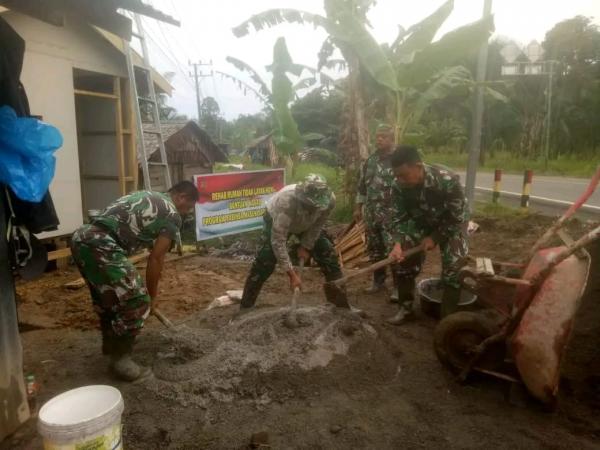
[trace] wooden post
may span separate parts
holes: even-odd
[[[115,108],[115,137],[118,166],[118,171],[120,195],[125,195],[127,192],[126,188],[125,171],[124,138],[123,140],[123,120],[121,94],[121,85],[119,77],[114,77],[113,82],[113,92],[116,97]]]
[[[524,177],[522,193],[521,198],[521,208],[523,211],[527,211],[529,207],[529,202],[533,172],[530,168],[524,171]]]
[[[500,195],[501,187],[502,169],[495,169],[494,175],[494,179],[493,192],[492,201],[493,203],[497,203],[499,199]]]

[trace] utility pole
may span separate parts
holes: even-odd
[[[484,89],[482,85],[486,78],[487,61],[488,51],[488,42],[486,41],[482,45],[479,51],[476,79],[477,85],[475,96],[470,137],[469,153],[465,186],[466,197],[471,211],[474,209],[474,196],[475,190],[476,174],[479,162],[481,145],[482,122],[484,103]],[[492,9],[492,0],[484,0],[483,18],[490,16]]]
[[[548,61],[549,68],[548,73],[548,85],[546,94],[547,96],[546,103],[546,123],[544,149],[544,157],[545,169],[549,168],[548,167],[550,144],[551,115],[552,109],[552,99],[553,81],[554,65],[554,61]]]
[[[194,78],[195,82],[197,109],[198,118],[197,119],[199,124],[201,117],[201,100],[200,79],[213,76],[213,71],[211,70],[210,74],[205,74],[201,72],[201,66],[212,66],[212,60],[208,63],[203,63],[200,61],[197,63],[193,63],[189,62],[189,65],[193,67],[193,74],[190,72],[190,76]]]

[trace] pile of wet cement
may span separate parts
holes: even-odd
[[[182,333],[169,335],[169,339],[160,348],[153,369],[155,376],[144,385],[161,397],[176,401],[183,405],[207,406],[211,401],[229,402],[244,399],[266,404],[272,400],[255,384],[268,383],[269,374],[284,372],[292,374],[325,367],[337,356],[345,356],[354,344],[368,340],[375,340],[378,332],[359,317],[349,312],[325,306],[298,308],[296,313],[300,327],[291,329],[284,324],[288,308],[263,309],[246,315],[219,330],[196,329],[186,328]],[[252,385],[252,392],[248,392],[248,385]]]

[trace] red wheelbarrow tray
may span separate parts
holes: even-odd
[[[529,261],[521,278],[508,278],[500,276],[474,273],[464,269],[462,278],[464,286],[476,294],[485,303],[500,313],[505,319],[498,333],[485,339],[473,349],[471,358],[462,371],[460,377],[463,381],[482,355],[494,343],[507,341],[509,353],[517,368],[522,380],[531,394],[544,403],[553,404],[556,399],[560,378],[560,368],[579,303],[586,286],[591,263],[590,256],[583,248],[600,237],[600,226],[594,229],[576,241],[560,230],[565,223],[592,194],[600,182],[600,166],[585,192],[555,223],[536,243],[530,253]],[[555,233],[559,235],[566,246],[541,249]]]

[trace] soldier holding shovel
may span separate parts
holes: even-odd
[[[287,240],[292,235],[296,235],[300,241],[298,252],[299,259],[306,261],[311,256],[319,266],[327,282],[342,278],[342,272],[333,243],[323,228],[328,217],[335,206],[335,197],[324,178],[319,175],[310,174],[299,184],[288,185],[274,195],[268,203],[264,217],[263,240],[245,283],[240,309],[242,314],[252,309],[263,285],[273,272],[278,262],[288,277],[292,290],[301,287],[302,281],[292,265],[287,248]],[[341,307],[350,308],[345,295],[333,295],[326,289],[327,300]]]
[[[468,252],[468,245],[465,235],[468,218],[468,208],[462,186],[457,175],[448,170],[423,163],[421,156],[417,149],[411,146],[399,146],[391,156],[391,164],[396,180],[392,197],[392,213],[391,224],[386,235],[388,248],[392,248],[390,255],[400,263],[396,265],[400,309],[396,315],[387,321],[392,324],[399,325],[412,317],[412,307],[416,277],[420,272],[425,255],[421,253],[405,259],[403,254],[406,250],[420,245],[426,252],[440,246],[442,261],[442,280],[443,291],[441,311],[442,318],[455,311],[460,299],[460,285],[458,279],[458,272],[464,262]]]

